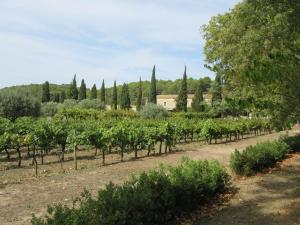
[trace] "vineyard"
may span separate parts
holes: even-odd
[[[169,153],[176,149],[176,145],[180,143],[195,142],[204,142],[208,144],[232,141],[244,138],[246,136],[257,135],[272,132],[272,127],[270,121],[266,119],[191,119],[172,117],[162,120],[146,120],[126,115],[97,118],[90,114],[74,113],[74,111],[64,112],[51,119],[42,118],[38,119],[34,119],[26,117],[20,118],[13,122],[5,119],[1,119],[0,136],[0,151],[5,153],[9,160],[12,150],[18,153],[18,167],[21,167],[22,161],[21,151],[27,151],[27,157],[31,157],[37,176],[37,166],[44,163],[44,158],[51,153],[57,154],[59,163],[63,163],[65,152],[73,152],[74,169],[77,170],[77,152],[79,148],[89,150],[93,149],[95,155],[101,153],[101,165],[106,165],[105,159],[107,155],[112,153],[120,155],[120,161],[124,161],[124,154],[133,152],[135,158],[140,157],[142,150],[146,150],[148,156],[155,154],[159,155],[165,153]]]

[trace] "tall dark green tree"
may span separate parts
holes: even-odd
[[[204,112],[205,108],[204,99],[203,97],[202,86],[201,82],[199,82],[199,86],[196,90],[195,94],[192,100],[191,106],[193,110],[193,111],[198,112]]]
[[[215,78],[215,80],[211,88],[212,100],[212,105],[220,104],[222,100],[222,81],[221,76],[217,74]]]
[[[157,98],[156,94],[157,96],[156,85],[156,66],[154,65],[152,73],[151,82],[151,84],[149,96],[149,103],[153,103],[156,104],[157,102]]]
[[[130,109],[131,107],[131,102],[130,98],[128,85],[125,82],[122,87],[120,101],[120,109]]]
[[[48,81],[47,81],[43,84],[42,89],[42,102],[49,102],[50,100],[50,86]]]
[[[97,97],[97,91],[96,84],[94,84],[91,89],[90,96],[91,99],[96,99]]]
[[[177,111],[181,111],[186,112],[187,110],[187,80],[186,69],[186,65],[185,68],[181,85],[181,88],[178,96],[176,100],[176,109]]]
[[[137,111],[140,111],[142,106],[142,83],[141,78],[140,78],[138,90],[137,102],[136,107]]]
[[[58,92],[56,92],[52,94],[52,101],[58,103],[60,102],[60,93]]]
[[[65,90],[62,90],[60,94],[60,103],[63,103],[64,102],[66,98],[66,94]]]
[[[105,105],[106,101],[106,98],[105,93],[106,95],[105,90],[105,84],[103,79],[100,92],[100,99]]]
[[[113,91],[112,96],[112,101],[111,108],[115,110],[117,110],[118,106],[118,97],[117,90],[116,81],[114,81]]]
[[[84,81],[84,79],[82,79],[80,89],[79,87],[79,92],[78,99],[81,100],[86,99],[86,85]]]
[[[78,92],[76,78],[76,74],[75,74],[70,86],[69,93],[69,97],[70,99],[74,99],[77,100],[78,98]]]

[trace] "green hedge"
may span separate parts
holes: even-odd
[[[79,200],[77,205],[71,208],[61,205],[56,205],[48,209],[49,216],[44,219],[33,217],[32,224],[37,225],[45,224],[50,225],[57,225],[61,224],[68,225],[82,224],[87,225],[152,225],[156,224],[161,225],[172,223],[180,213],[196,208],[200,204],[205,202],[211,197],[223,191],[229,181],[229,176],[224,169],[218,162],[194,161],[185,158],[179,166],[173,167],[164,167],[162,166],[158,169],[133,177],[127,182],[119,186],[112,184],[107,185],[105,189],[99,191],[97,199],[93,199],[88,192],[85,192]]]
[[[267,168],[271,167],[275,165],[277,161],[282,160],[287,153],[288,153],[290,149],[289,145],[282,141],[268,142],[270,141],[262,143],[256,144],[255,146],[251,146],[247,147],[244,151],[240,152],[237,150],[231,154],[230,165],[232,171],[239,175],[243,175],[248,176],[252,175],[257,172],[263,171],[266,167]]]
[[[286,135],[282,136],[280,138],[281,142],[282,141],[289,145],[289,146],[292,152],[293,151],[300,151],[300,135],[293,136],[289,136]]]

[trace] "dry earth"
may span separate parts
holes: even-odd
[[[80,151],[79,171],[72,171],[71,154],[66,156],[67,161],[63,165],[64,170],[62,171],[55,155],[45,157],[45,165],[39,167],[39,179],[32,178],[33,172],[29,159],[24,160],[22,169],[13,167],[16,163],[14,159],[6,163],[2,154],[0,160],[1,167],[0,174],[0,224],[7,225],[18,224],[30,224],[31,214],[41,215],[45,214],[47,205],[57,202],[61,202],[65,204],[71,204],[73,199],[77,197],[85,188],[95,194],[97,190],[109,182],[120,183],[127,179],[130,175],[156,167],[161,163],[168,164],[177,164],[183,156],[196,159],[218,160],[228,168],[230,155],[235,149],[243,149],[258,142],[278,139],[279,132],[267,135],[249,138],[235,142],[207,145],[196,143],[178,145],[178,151],[174,153],[160,156],[142,157],[137,160],[132,160],[132,155],[127,155],[125,162],[119,163],[117,155],[112,155],[107,159],[111,164],[103,167],[99,166],[101,158],[92,156],[94,152]],[[229,225],[246,224],[266,225],[284,224],[288,225],[299,224],[300,194],[300,155],[295,155],[283,163],[283,169],[273,173],[242,180],[234,178],[233,185],[238,187],[238,192],[226,207],[219,212],[212,218],[203,218],[194,224],[225,224]],[[300,129],[294,129],[289,133],[297,133]]]

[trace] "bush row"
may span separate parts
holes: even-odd
[[[231,154],[230,164],[232,171],[239,175],[243,175],[248,176],[255,174],[256,172],[260,172],[267,168],[272,167],[279,161],[283,159],[289,151],[295,151],[300,149],[300,135],[291,137],[285,136],[280,137],[278,141],[270,142],[270,141],[259,143],[254,146],[248,146],[245,150],[241,152],[237,150]]]
[[[171,167],[164,167],[162,166],[158,169],[132,177],[129,181],[119,186],[112,184],[107,185],[105,189],[99,191],[97,199],[93,199],[89,193],[85,192],[75,205],[71,209],[60,204],[49,208],[49,214],[45,219],[33,217],[32,224],[37,225],[54,225],[58,224],[71,225],[77,224],[92,225],[154,225],[152,224],[163,225],[168,224],[174,221],[182,212],[191,210],[205,202],[210,198],[222,192],[229,182],[229,177],[224,168],[218,162],[194,161],[184,158],[179,166]]]

